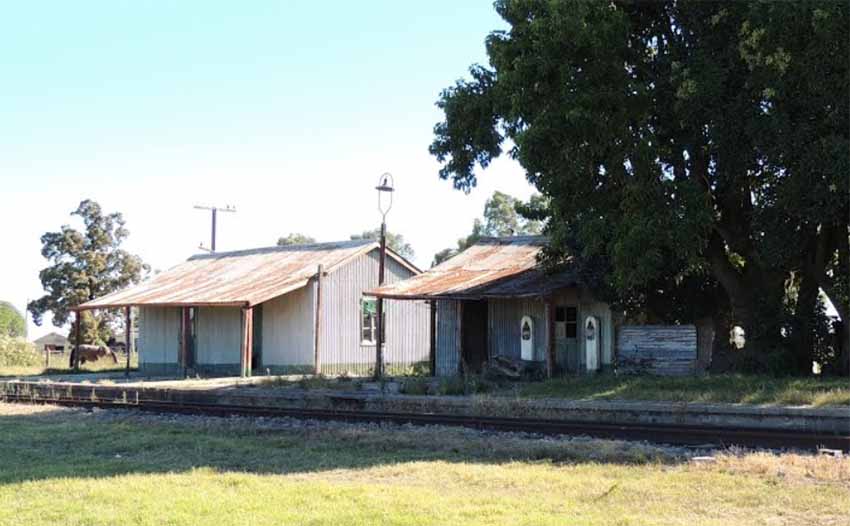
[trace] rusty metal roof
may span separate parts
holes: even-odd
[[[144,305],[151,306],[253,306],[305,286],[317,273],[317,267],[321,264],[326,273],[331,273],[356,257],[379,248],[379,243],[368,240],[350,241],[274,247],[198,255],[136,286],[104,296],[78,306],[80,310]],[[416,267],[388,248],[388,255],[415,273],[421,272]]]
[[[568,270],[554,275],[546,274],[538,264],[537,256],[547,243],[544,236],[514,236],[498,238],[484,238],[458,255],[423,273],[405,280],[367,291],[367,295],[396,299],[471,299],[493,297],[529,297],[550,294],[558,289],[576,284],[575,275]]]

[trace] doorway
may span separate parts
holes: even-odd
[[[577,306],[561,305],[557,305],[555,311],[555,335],[556,355],[557,366],[563,371],[573,373],[579,372],[582,362],[579,351],[578,332],[578,324],[579,314]]]
[[[461,321],[461,339],[462,361],[466,367],[465,372],[475,374],[480,373],[484,364],[488,358],[488,304],[486,300],[468,300],[461,303],[462,312]]]

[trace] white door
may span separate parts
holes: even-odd
[[[586,358],[585,362],[587,371],[593,372],[599,370],[599,340],[600,338],[599,323],[596,317],[592,316],[588,316],[585,321],[584,328],[585,346]]]

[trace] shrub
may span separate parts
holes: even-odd
[[[36,350],[34,345],[21,338],[12,338],[4,335],[0,335],[0,367],[11,366],[36,366],[41,364],[42,358]]]

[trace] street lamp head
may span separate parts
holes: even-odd
[[[389,173],[384,173],[379,178],[378,186],[374,187],[378,192],[378,208],[384,218],[385,218],[392,206],[394,187],[394,183],[392,175]]]

